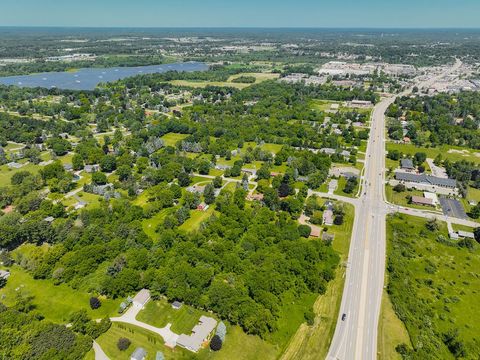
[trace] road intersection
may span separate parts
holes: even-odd
[[[440,220],[447,220],[444,216],[430,212],[402,207],[394,206],[386,201],[385,190],[385,112],[397,97],[411,94],[412,88],[398,95],[386,98],[376,105],[373,111],[371,129],[366,152],[364,175],[361,180],[361,188],[360,197],[356,199],[337,197],[337,199],[351,203],[355,206],[355,216],[349,253],[344,289],[337,324],[327,357],[328,360],[365,359],[372,360],[377,358],[377,333],[384,283],[386,251],[386,214],[397,212],[428,218],[436,218]],[[457,60],[453,66],[437,76],[416,84],[420,88],[426,88],[433,82],[451,73],[460,67],[461,62]],[[473,226],[475,223],[466,220],[456,219],[447,219],[454,223]],[[325,197],[332,197],[332,195],[316,193]]]

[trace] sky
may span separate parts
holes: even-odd
[[[90,27],[297,27],[384,28],[480,28],[480,0],[295,0],[102,0],[0,0],[0,26],[67,26]]]

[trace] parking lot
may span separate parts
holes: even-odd
[[[439,200],[444,215],[461,219],[468,219],[467,215],[463,206],[458,200],[444,197],[440,197]]]

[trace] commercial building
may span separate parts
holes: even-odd
[[[456,180],[452,179],[446,179],[424,174],[415,174],[403,172],[396,172],[395,175],[396,180],[403,182],[409,182],[430,185],[446,188],[455,189],[457,185]]]

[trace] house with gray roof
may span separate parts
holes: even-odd
[[[204,316],[202,315],[199,320],[198,324],[193,327],[191,335],[181,334],[177,340],[176,344],[184,348],[193,352],[198,352],[201,348],[203,343],[208,340],[211,333],[215,328],[217,324],[216,320],[210,317]]]
[[[415,168],[412,160],[407,158],[408,159],[401,159],[401,168],[405,170],[414,170]]]
[[[141,347],[139,347],[135,349],[135,350],[131,355],[130,360],[143,360],[146,358],[147,354],[146,350]]]

